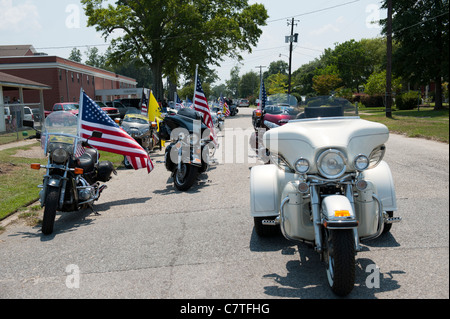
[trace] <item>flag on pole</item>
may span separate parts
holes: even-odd
[[[261,86],[260,90],[261,90],[260,95],[259,110],[260,108],[263,112],[264,110],[266,105],[267,99],[267,94],[265,88],[264,81],[261,81]]]
[[[153,94],[151,90],[149,96],[148,116],[150,122],[156,121],[156,118],[160,118],[161,117],[161,113],[160,111],[158,101],[157,103],[156,99]]]
[[[145,89],[143,89],[141,103],[141,114],[145,116],[147,116],[148,112],[148,106],[149,100],[146,93],[147,90]]]
[[[217,138],[209,108],[207,100],[202,88],[200,81],[196,75],[196,86],[194,96],[194,107],[195,111],[200,112],[203,117],[203,121],[210,130],[210,136],[215,145],[218,145]]]
[[[78,123],[78,135],[86,139],[90,137],[89,143],[99,150],[119,154],[126,156],[129,161],[135,169],[147,168],[148,174],[153,170],[154,166],[147,152],[130,136],[122,129],[81,89]],[[93,131],[99,131],[103,133],[101,138],[90,138],[91,136]]]

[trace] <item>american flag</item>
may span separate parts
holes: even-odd
[[[211,133],[210,136],[213,142],[217,145],[217,137],[215,131],[214,126],[210,112],[209,105],[208,107],[208,102],[204,93],[199,79],[197,77],[197,82],[196,89],[194,95],[194,110],[201,113],[203,117],[203,121],[208,128],[209,128]]]
[[[147,116],[148,114],[148,110],[149,100],[146,95],[145,88],[142,93],[141,108],[141,114]]]
[[[91,99],[90,99],[83,90],[80,99],[80,103],[79,122],[80,136],[86,139],[90,137],[89,143],[99,150],[119,154],[126,156],[129,161],[136,170],[142,168],[146,167],[149,174],[153,170],[154,166],[147,152],[130,136],[122,129]],[[103,134],[101,138],[90,138],[92,134],[93,131],[99,131]]]
[[[222,94],[222,92],[219,101],[219,108],[223,111],[224,111],[225,116],[228,117],[230,115],[230,111],[228,105],[225,100]]]
[[[262,81],[261,86],[261,94],[260,109],[263,111],[265,108],[267,100],[267,96],[265,88],[264,81]]]

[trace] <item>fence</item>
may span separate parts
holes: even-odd
[[[39,129],[43,126],[43,122],[45,118],[44,107],[39,103],[34,103],[20,104],[0,104],[0,137],[7,135],[16,134],[16,139],[19,140],[20,136],[19,132],[30,130],[30,126]]]

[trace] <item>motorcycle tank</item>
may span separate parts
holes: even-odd
[[[264,143],[271,153],[278,154],[284,157],[293,168],[297,160],[301,158],[307,159],[310,163],[312,172],[317,171],[315,167],[315,163],[320,153],[327,149],[337,149],[342,151],[346,157],[347,166],[347,170],[353,165],[353,161],[358,155],[362,154],[368,157],[375,148],[386,143],[389,137],[389,130],[385,125],[361,119],[357,117],[330,118],[295,120],[283,126],[270,130],[264,134]]]
[[[193,132],[193,128],[194,120],[201,121],[202,119],[201,114],[191,109],[185,108],[179,111],[176,115],[167,115],[164,119],[164,121],[171,130],[176,129],[174,128],[181,127],[186,129],[190,132]],[[201,126],[202,134],[206,128],[207,130],[208,128],[202,121]]]

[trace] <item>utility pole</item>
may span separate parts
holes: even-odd
[[[293,43],[296,42],[297,44],[298,40],[298,34],[295,34],[294,36],[294,26],[296,26],[294,18],[293,17],[290,23],[288,19],[288,26],[291,26],[291,33],[289,37],[286,37],[286,43],[289,38],[290,45],[289,64],[289,68],[288,87],[288,95],[292,94],[291,93],[291,88],[292,68],[292,61]]]
[[[386,80],[386,94],[385,98],[386,110],[386,117],[392,118],[392,16],[393,12],[392,5],[392,0],[388,0],[388,5],[387,28],[387,57]]]

